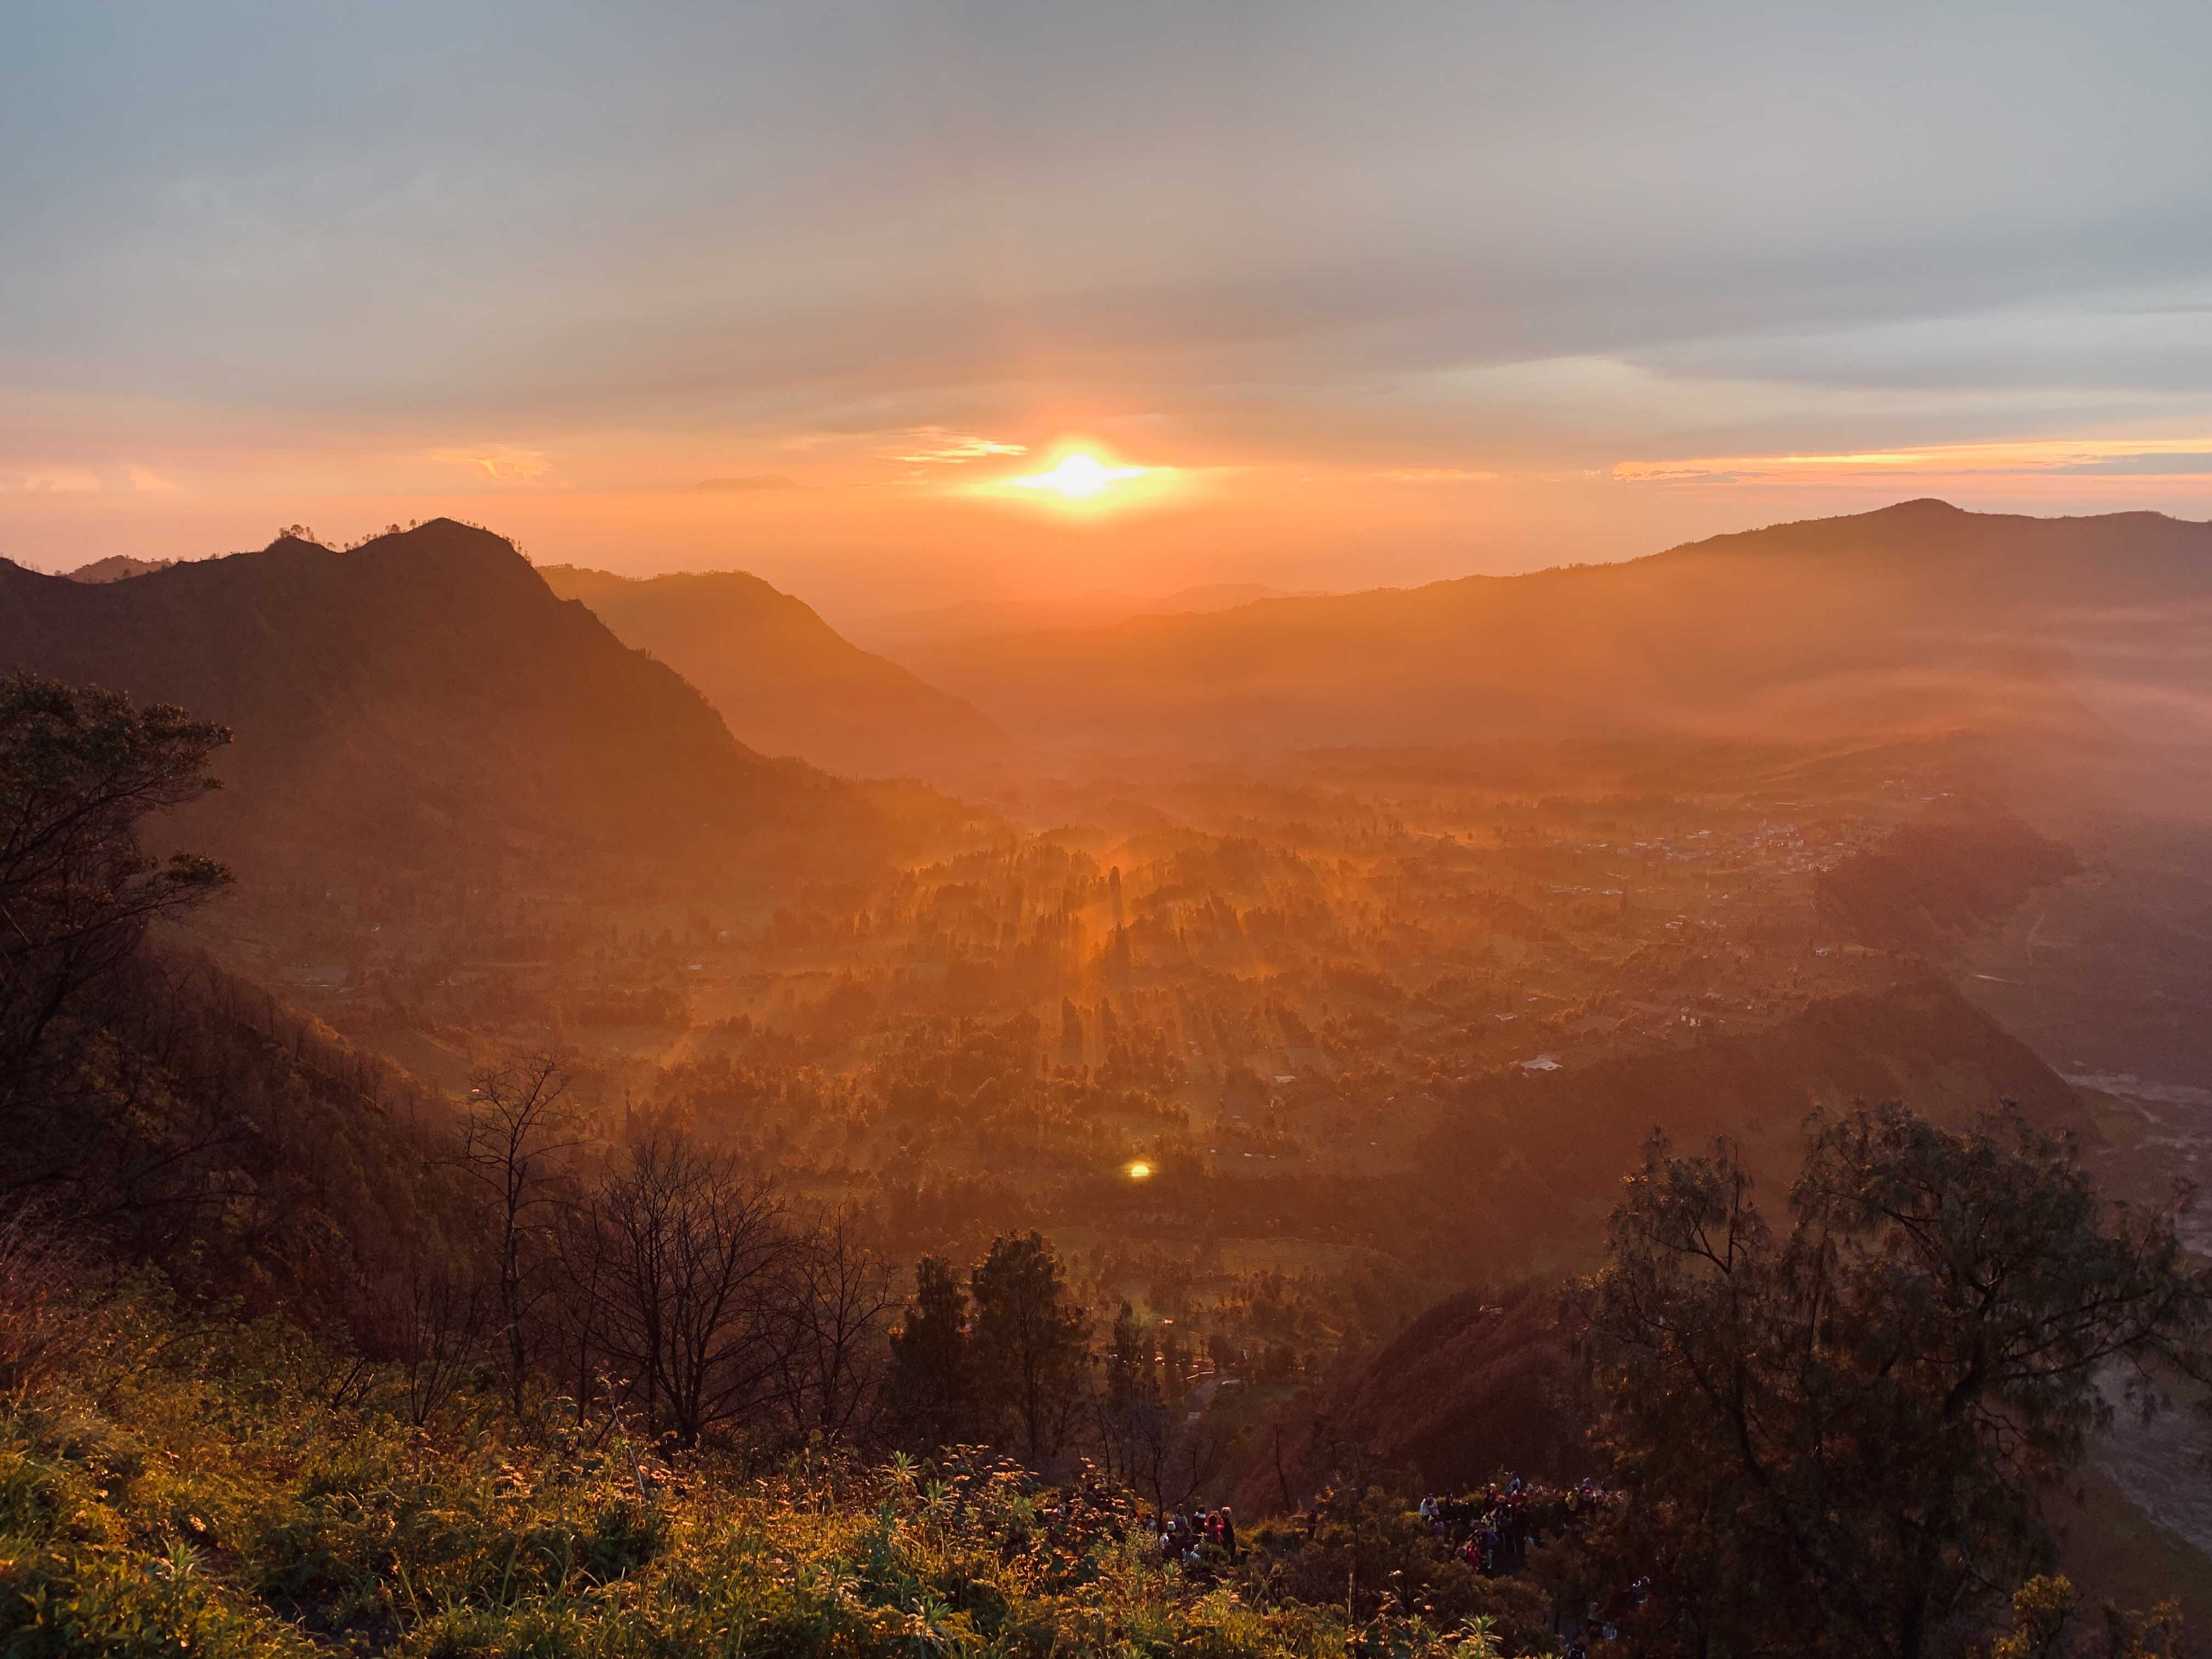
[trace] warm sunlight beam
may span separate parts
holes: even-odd
[[[1076,452],[1063,457],[1055,466],[1045,472],[1013,478],[1008,482],[1018,488],[1055,491],[1069,500],[1088,500],[1117,484],[1144,476],[1150,468],[1106,465],[1088,453]]]

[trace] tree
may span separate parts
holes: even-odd
[[[1964,1134],[1943,1130],[1894,1105],[1814,1121],[1785,1237],[1776,1238],[1750,1201],[1751,1182],[1729,1145],[1703,1158],[1677,1158],[1657,1139],[1612,1218],[1607,1266],[1577,1291],[1604,1408],[1601,1431],[1622,1484],[1642,1499],[1626,1525],[1640,1572],[1658,1565],[1645,1635],[1651,1651],[1846,1650],[1914,1659],[1985,1612],[1990,1598],[2051,1557],[2038,1498],[2081,1460],[2087,1431],[2110,1413],[2094,1379],[2107,1365],[2162,1352],[2190,1363],[2207,1313],[2206,1280],[2184,1257],[2173,1225],[2188,1194],[2148,1212],[2104,1201],[2080,1169],[2073,1146],[2006,1113]]]
[[[41,1163],[42,1139],[27,1116],[60,1106],[58,1082],[74,1067],[78,1054],[66,1035],[93,990],[134,957],[149,925],[203,902],[231,878],[217,862],[184,853],[161,860],[143,849],[140,835],[149,815],[194,802],[218,786],[204,774],[211,755],[229,740],[229,732],[166,704],[137,708],[120,692],[76,689],[21,670],[0,680],[0,1140],[11,1147],[18,1185],[68,1176]]]
[[[1070,1300],[1060,1266],[1043,1237],[1033,1231],[1018,1237],[1000,1237],[970,1277],[975,1311],[973,1348],[976,1392],[996,1436],[1035,1468],[1043,1469],[1061,1453],[1083,1404],[1088,1377],[1088,1319]]]
[[[969,1438],[975,1427],[969,1334],[969,1301],[956,1268],[944,1257],[924,1256],[916,1267],[916,1292],[906,1308],[900,1328],[892,1334],[889,1406],[895,1430],[908,1444],[927,1450]]]
[[[878,1412],[884,1380],[884,1326],[895,1301],[884,1265],[861,1243],[854,1216],[842,1212],[829,1218],[795,1243],[787,1310],[789,1340],[781,1345],[784,1403],[793,1431],[802,1437],[816,1434],[829,1441],[850,1441],[869,1428]]]
[[[1138,1318],[1129,1302],[1121,1303],[1104,1358],[1103,1387],[1097,1403],[1099,1447],[1105,1467],[1116,1479],[1134,1488],[1151,1488],[1156,1510],[1166,1507],[1164,1486],[1157,1476],[1165,1462],[1173,1435],[1173,1422],[1160,1395],[1152,1329]]]
[[[464,1112],[455,1164],[484,1200],[502,1377],[511,1410],[520,1421],[536,1352],[539,1310],[554,1288],[551,1230],[562,1199],[561,1158],[575,1146],[565,1100],[572,1075],[560,1056],[544,1054],[518,1057],[477,1073]]]
[[[783,1204],[770,1183],[743,1176],[728,1159],[705,1152],[680,1133],[659,1130],[631,1146],[626,1162],[599,1187],[574,1236],[584,1254],[569,1277],[586,1342],[616,1364],[650,1425],[689,1449],[716,1429],[755,1419],[776,1397],[776,1384],[787,1364],[788,1274],[798,1243],[787,1226]]]

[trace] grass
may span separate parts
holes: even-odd
[[[1014,1468],[978,1456],[868,1468],[815,1450],[767,1468],[728,1455],[660,1460],[619,1436],[551,1431],[526,1444],[477,1422],[430,1437],[406,1427],[375,1395],[330,1399],[345,1371],[309,1342],[276,1326],[198,1328],[169,1310],[139,1309],[116,1321],[74,1373],[0,1404],[0,1651],[12,1659],[82,1655],[240,1659],[322,1654],[538,1656],[720,1655],[924,1656],[1194,1655],[1231,1659],[1358,1653],[1479,1658],[1496,1652],[1484,1636],[1392,1613],[1347,1635],[1342,1607],[1267,1599],[1211,1572],[1163,1564],[1133,1531],[1134,1510],[1114,1492],[1040,1489]]]

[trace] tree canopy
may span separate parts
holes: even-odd
[[[1640,1495],[1630,1552],[1662,1567],[1648,1617],[1678,1651],[1870,1652],[1911,1659],[2051,1559],[2051,1538],[2040,1499],[2083,1455],[2086,1435],[2112,1410],[2100,1380],[2161,1354],[2192,1365],[2207,1313],[2207,1279],[2184,1255],[2173,1224],[2189,1194],[2147,1212],[2106,1201],[2081,1170],[2073,1145],[2005,1113],[1965,1133],[1942,1129],[1893,1104],[1814,1121],[1785,1233],[1777,1235],[1751,1200],[1751,1180],[1726,1142],[1708,1157],[1679,1157],[1657,1139],[1612,1217],[1607,1266],[1578,1289],[1604,1407],[1601,1432],[1625,1483]]]

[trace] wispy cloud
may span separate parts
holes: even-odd
[[[2079,475],[2183,476],[2212,472],[2212,438],[2158,437],[2138,440],[2030,440],[1823,453],[1752,455],[1620,462],[1613,470],[1613,478],[1628,483],[1731,483],[1955,477],[2000,477]]]
[[[433,452],[429,459],[441,463],[472,466],[491,479],[502,483],[530,483],[545,477],[553,471],[552,463],[543,451],[505,447],[486,448],[452,447]]]
[[[1028,453],[1027,445],[1006,442],[982,436],[954,433],[942,427],[912,428],[899,434],[897,444],[878,452],[886,459],[915,465],[957,465],[1001,457]]]

